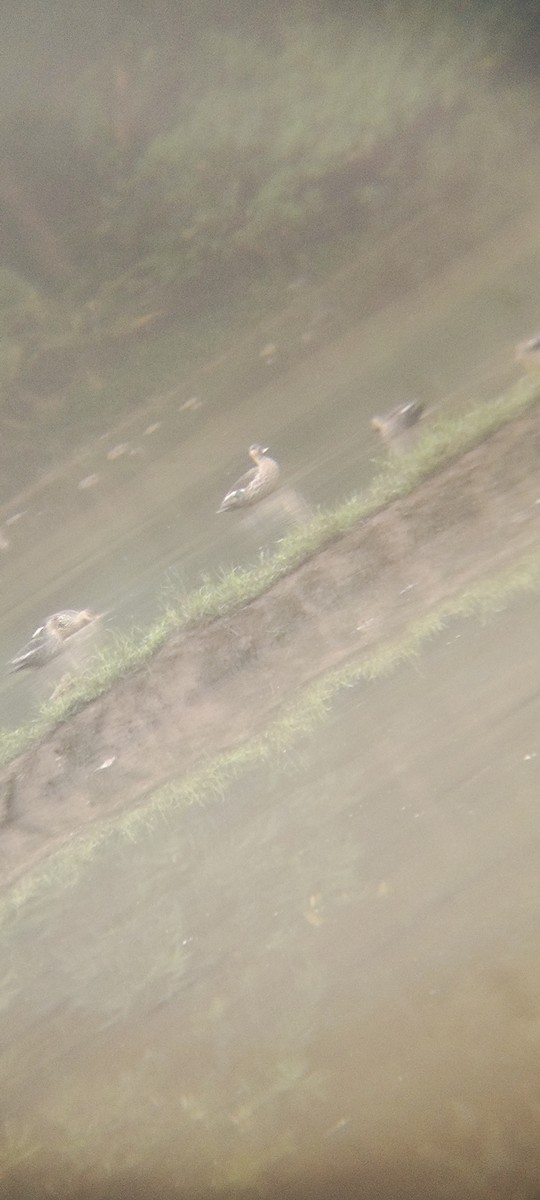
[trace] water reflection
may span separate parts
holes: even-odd
[[[281,486],[277,492],[259,502],[256,507],[245,509],[236,519],[242,522],[240,528],[250,534],[260,538],[262,546],[274,543],[290,528],[297,527],[309,522],[315,513],[315,508],[308,503],[299,490],[289,487]]]
[[[60,1149],[75,1182],[105,1157],[111,1171],[122,1167],[177,1171],[197,1189],[270,1191],[284,1182],[371,1162],[399,1161],[428,1192],[444,1173],[448,1196],[485,1196],[485,1179],[501,1188],[517,1175],[532,1185],[540,1165],[532,1129],[539,1100],[537,911],[540,898],[537,869],[540,699],[534,655],[540,605],[524,603],[483,629],[473,622],[456,626],[391,678],[345,691],[314,741],[293,753],[285,774],[262,769],[237,784],[221,803],[165,813],[135,841],[111,838],[69,891],[64,873],[2,933],[10,967],[2,996],[2,1071],[11,1138],[28,1139],[37,1162],[50,1146]]]

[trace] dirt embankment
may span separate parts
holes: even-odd
[[[296,691],[324,671],[354,654],[371,651],[378,641],[398,634],[408,623],[467,586],[484,573],[502,568],[537,545],[540,529],[540,409],[540,404],[450,465],[406,498],[395,502],[325,548],[244,608],[172,637],[146,666],[55,729],[40,743],[0,771],[3,823],[0,829],[0,861],[3,880],[8,881],[91,822],[138,801],[170,775],[189,771],[203,758],[238,743],[257,732]]]

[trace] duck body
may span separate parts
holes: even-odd
[[[540,370],[540,333],[533,337],[517,344],[515,351],[515,361],[532,370]]]
[[[226,494],[218,510],[219,513],[227,510],[246,507],[256,503],[275,489],[280,475],[280,470],[276,461],[268,456],[267,449],[258,444],[253,444],[249,449],[249,454],[256,465],[243,475]]]
[[[424,411],[424,406],[420,401],[414,400],[397,407],[382,416],[374,416],[371,421],[371,426],[380,433],[384,440],[389,441],[413,427],[420,419]]]
[[[81,629],[97,620],[99,615],[89,610],[73,610],[69,609],[57,612],[48,617],[42,626],[37,628],[29,641],[10,662],[10,667],[12,671],[42,667],[62,651],[67,640]]]

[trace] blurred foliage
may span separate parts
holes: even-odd
[[[495,3],[433,5],[430,0],[385,0],[352,4],[294,3],[269,10],[260,0],[224,6],[208,0],[198,6],[171,0],[141,0],[131,8],[115,0],[99,33],[100,7],[96,7],[89,54],[74,55],[75,69],[51,88],[43,103],[8,107],[0,125],[0,225],[0,255],[7,268],[0,273],[0,386],[14,382],[54,389],[72,376],[72,350],[82,351],[150,329],[169,313],[188,318],[228,300],[259,277],[304,269],[316,247],[345,233],[366,233],[412,211],[422,196],[440,194],[459,175],[460,186],[474,189],[493,169],[493,162],[511,140],[530,137],[532,117],[519,123],[525,106],[510,66],[536,25],[536,5]]]

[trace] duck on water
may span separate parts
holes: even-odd
[[[379,432],[384,441],[390,441],[404,433],[418,423],[424,411],[424,406],[420,401],[414,400],[401,405],[381,416],[374,416],[371,420],[372,427]]]
[[[27,644],[14,656],[9,665],[12,671],[42,667],[62,652],[67,641],[80,630],[96,622],[100,615],[88,609],[82,610],[67,609],[57,612],[48,617],[42,626],[38,627]]]
[[[249,449],[249,454],[256,465],[241,477],[226,494],[219,508],[218,513],[232,509],[246,507],[256,503],[261,500],[275,489],[280,475],[280,470],[276,461],[268,455],[268,448],[258,444],[252,444]]]

